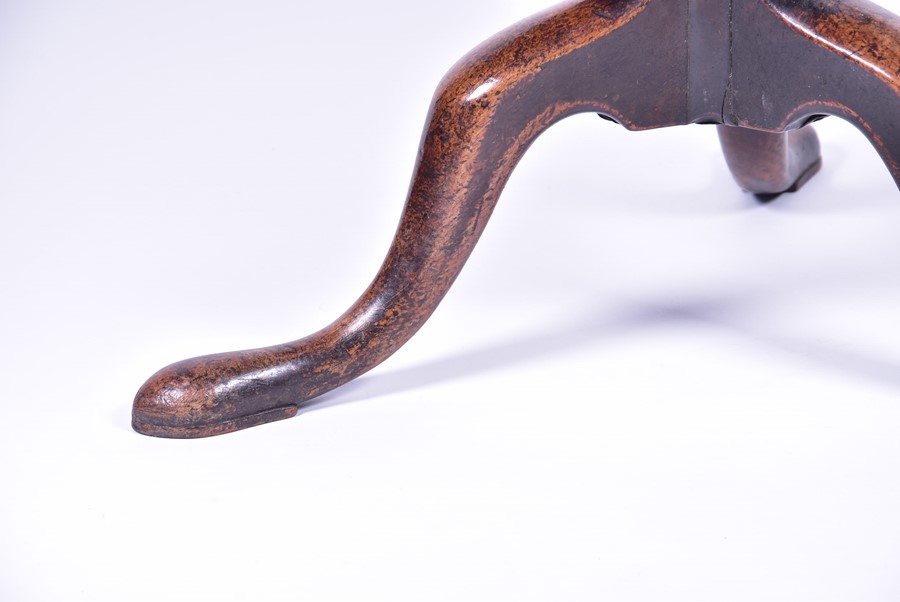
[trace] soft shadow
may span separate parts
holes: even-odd
[[[631,333],[671,319],[671,314],[665,309],[645,307],[607,316],[599,321],[596,314],[522,337],[468,352],[430,361],[419,365],[376,375],[364,376],[318,398],[301,409],[301,413],[372,399],[382,396],[409,391],[535,361]]]
[[[821,336],[806,336],[783,332],[767,325],[759,316],[761,304],[771,308],[779,297],[785,298],[796,293],[798,283],[792,280],[759,290],[729,291],[724,294],[666,303],[635,301],[627,311],[608,314],[599,319],[595,312],[563,324],[514,340],[427,362],[411,367],[361,378],[317,399],[300,411],[308,412],[410,391],[479,374],[522,365],[617,337],[633,335],[637,331],[666,324],[700,323],[738,335],[770,350],[794,355],[825,369],[900,389],[900,363],[895,360],[847,350],[823,341]],[[847,275],[830,272],[821,274],[821,280],[806,280],[802,287],[827,296],[827,291],[849,285]],[[856,274],[857,279],[865,279],[864,275]]]
[[[660,314],[664,311],[675,321],[701,323],[706,326],[712,326],[741,336],[771,351],[793,355],[829,371],[837,372],[900,389],[900,363],[866,354],[847,350],[824,342],[819,338],[806,337],[772,329],[760,321],[751,318],[749,313],[743,313],[725,305],[708,304],[704,305],[659,308]]]
[[[760,205],[766,205],[774,202],[785,194],[789,193],[794,191],[785,191],[787,192],[771,193],[758,193],[752,195]]]

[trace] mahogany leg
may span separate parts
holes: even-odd
[[[845,119],[857,126],[876,148],[900,187],[900,17],[867,0],[752,0],[733,3],[731,52],[732,66],[723,117],[724,124],[768,132],[775,136],[787,131],[785,142],[762,141],[763,155],[758,161],[734,159],[751,151],[753,134],[725,130],[725,139],[729,164],[737,164],[736,177],[743,183],[789,183],[790,177],[770,177],[768,173],[803,176],[803,168],[812,156],[812,142],[803,138],[808,127],[796,128],[824,116],[831,115]],[[773,147],[781,167],[773,170],[768,168]],[[793,173],[787,166],[793,161],[797,168]]]
[[[371,369],[395,352],[424,324],[450,287],[476,243],[513,168],[534,139],[556,121],[579,112],[602,112],[634,130],[685,123],[683,90],[685,34],[672,23],[687,23],[684,4],[641,0],[592,0],[571,2],[511,28],[487,42],[455,66],[440,85],[434,99],[409,196],[394,241],[375,280],[354,306],[329,326],[307,338],[274,347],[195,358],[168,366],[150,378],[139,391],[133,404],[133,428],[147,435],[178,438],[211,436],[293,416],[301,405]],[[633,74],[643,74],[639,84]]]
[[[772,133],[745,128],[720,125],[717,129],[727,164],[735,180],[743,190],[762,196],[777,195],[784,192],[795,192],[820,170],[822,164],[819,141],[814,129],[810,126],[781,133]]]
[[[457,276],[481,234],[511,172],[532,141],[555,122],[579,112],[598,112],[633,130],[709,122],[733,127],[720,128],[726,157],[739,183],[752,192],[772,194],[798,187],[818,168],[818,144],[812,129],[800,127],[823,115],[836,115],[854,122],[870,138],[900,186],[900,18],[863,0],[572,0],[496,35],[456,65],[440,84],[433,102],[412,185],[395,239],[375,280],[357,303],[335,322],[309,337],[274,347],[195,358],[176,363],[155,374],[139,391],[133,405],[133,428],[145,434],[179,438],[216,435],[295,415],[299,407],[373,368],[401,347],[428,319]]]

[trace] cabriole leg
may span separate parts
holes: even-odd
[[[684,99],[678,96],[686,67],[682,62],[684,35],[671,23],[686,20],[681,3],[638,0],[592,0],[569,3],[505,31],[462,60],[445,78],[435,95],[409,196],[394,241],[375,280],[354,306],[330,326],[304,339],[267,348],[195,358],[174,364],[155,374],[139,391],[133,405],[133,427],[143,434],[179,438],[212,436],[292,416],[308,401],[359,376],[389,357],[425,323],[454,281],[479,238],[511,172],[532,141],[555,122],[578,112],[601,112],[634,129],[684,124]],[[633,74],[643,75],[639,84]]]

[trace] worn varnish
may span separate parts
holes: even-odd
[[[818,141],[807,124],[829,114],[850,120],[869,138],[900,185],[900,18],[864,0],[587,0],[563,4],[504,31],[463,58],[442,81],[434,97],[411,188],[396,236],[373,283],[357,302],[334,323],[306,338],[274,347],[195,358],[174,364],[153,375],[138,392],[133,405],[133,428],[148,435],[183,438],[211,436],[294,416],[302,405],[368,371],[394,353],[424,324],[448,290],[477,242],[511,173],[531,143],[551,125],[575,113],[596,112],[633,130],[699,123],[717,124],[728,164],[740,186],[752,192],[770,195],[798,188],[820,165]]]

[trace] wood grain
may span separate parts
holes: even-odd
[[[184,438],[216,435],[292,416],[313,399],[363,374],[392,355],[425,323],[451,286],[478,240],[513,169],[534,140],[555,123],[575,113],[597,112],[633,130],[699,123],[728,124],[724,148],[739,180],[747,189],[779,191],[794,186],[818,158],[811,145],[814,133],[787,133],[822,113],[854,120],[878,148],[896,178],[900,177],[900,121],[897,117],[898,18],[860,2],[846,3],[850,18],[843,20],[837,2],[744,0],[733,5],[719,0],[591,0],[565,3],[502,32],[462,59],[443,79],[434,96],[404,213],[386,258],[372,284],[346,313],[314,335],[273,347],[189,359],[164,368],[147,381],[134,399],[133,426],[139,432],[155,436]]]

